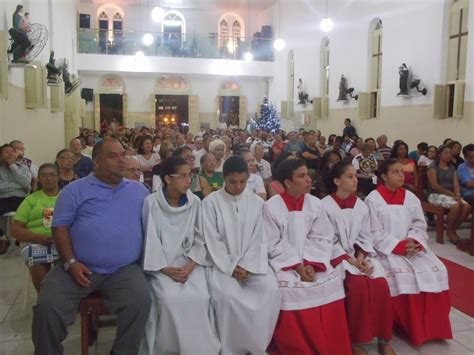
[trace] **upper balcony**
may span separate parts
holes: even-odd
[[[272,40],[268,39],[254,38],[224,37],[211,34],[207,35],[171,33],[150,33],[144,42],[145,33],[141,32],[100,30],[94,29],[78,29],[79,71],[153,72],[168,73],[254,76],[265,77],[273,77],[273,60],[274,56]],[[247,53],[253,53],[250,61]]]

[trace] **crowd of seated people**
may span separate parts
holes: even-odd
[[[364,296],[357,289],[362,276],[378,280],[380,303],[386,305],[388,294],[394,299],[395,321],[415,345],[430,339],[451,337],[449,323],[446,317],[448,287],[443,275],[436,276],[439,283],[436,293],[430,293],[425,284],[435,276],[412,282],[417,285],[400,292],[397,279],[385,281],[387,269],[394,263],[403,264],[407,255],[425,252],[428,264],[440,266],[427,246],[426,221],[416,192],[418,183],[417,166],[426,167],[426,201],[447,210],[447,236],[454,245],[459,241],[458,228],[469,217],[474,201],[474,144],[463,145],[448,138],[439,146],[421,142],[413,152],[403,140],[395,140],[390,148],[386,134],[375,138],[358,136],[348,121],[342,136],[329,134],[327,143],[319,130],[284,132],[247,131],[236,129],[202,129],[198,132],[182,134],[177,127],[167,127],[130,129],[119,125],[108,128],[101,133],[83,128],[66,149],[51,153],[51,162],[37,167],[25,154],[25,144],[17,140],[0,146],[0,215],[16,211],[10,234],[22,244],[21,254],[30,271],[32,282],[40,295],[45,286],[49,295],[53,286],[44,281],[53,264],[61,261],[74,267],[71,273],[76,283],[92,285],[99,281],[88,278],[95,272],[85,260],[79,266],[73,255],[84,245],[70,240],[78,231],[73,222],[82,206],[77,203],[98,187],[122,188],[124,178],[141,186],[138,195],[147,196],[143,213],[145,234],[144,267],[147,273],[159,273],[147,279],[151,290],[151,311],[166,315],[161,319],[148,319],[145,341],[137,343],[146,352],[186,349],[185,339],[186,325],[177,321],[174,317],[185,317],[185,307],[160,293],[169,278],[175,282],[197,282],[205,276],[190,278],[192,272],[201,274],[200,267],[214,267],[222,273],[215,276],[226,284],[228,276],[242,284],[262,275],[251,291],[229,284],[244,301],[223,300],[211,305],[216,312],[220,338],[204,326],[201,330],[209,341],[200,345],[211,354],[223,349],[233,351],[242,344],[240,336],[256,337],[239,328],[240,320],[232,328],[218,322],[228,322],[225,307],[238,309],[244,314],[255,305],[255,293],[268,283],[266,263],[274,270],[285,305],[285,291],[281,289],[282,282],[289,281],[288,270],[294,270],[304,282],[312,282],[318,273],[331,275],[331,264],[346,288],[346,313]],[[277,354],[292,348],[290,342],[306,343],[300,350],[325,352],[335,348],[306,336],[303,329],[296,330],[295,336],[285,338],[285,331],[308,326],[324,303],[294,308],[289,300],[288,307],[275,309],[269,301],[261,319],[271,332],[248,344],[247,352],[270,349]],[[354,353],[365,354],[359,346],[377,336],[382,354],[393,354],[390,345],[391,329],[379,324],[383,332],[367,330],[364,334],[356,330],[355,314],[375,312],[371,304],[347,315],[348,328],[340,334],[343,350],[346,340]],[[288,231],[281,222],[286,218],[295,218],[288,226],[309,239],[318,228],[323,228],[321,239],[342,238],[339,259],[333,261],[334,253],[298,250],[302,243],[288,237]],[[418,334],[416,321],[409,320],[409,312],[420,312],[416,305],[434,297],[441,312],[429,321],[448,322],[431,333]],[[363,222],[360,217],[378,220],[368,229],[344,236],[332,230],[343,227],[331,219],[330,214],[350,208],[352,213],[343,212],[349,229]],[[246,218],[254,220],[256,214],[262,218],[248,225],[252,235],[264,228],[271,236],[267,243],[259,239],[249,240],[244,230],[230,231],[235,218],[245,224]],[[34,337],[35,346],[44,350],[58,345],[65,335],[53,327],[43,334],[53,338],[46,345]],[[41,302],[53,307],[41,297],[34,315],[39,322],[56,322],[40,311]],[[183,265],[166,265],[153,259],[155,252],[167,260],[169,256],[181,260]],[[183,233],[183,240],[174,245],[160,229]],[[344,300],[344,287],[335,286],[328,300]],[[308,226],[307,221],[298,226],[298,217],[313,214],[322,214]],[[0,254],[7,251],[9,243],[0,229]],[[208,307],[189,293],[189,302],[202,310]],[[158,322],[173,322],[173,330],[166,334]],[[403,221],[399,230],[392,230],[391,218]],[[371,260],[380,252],[388,259],[378,264]],[[52,224],[59,204],[61,225]],[[269,248],[268,259],[259,259],[263,247]],[[267,289],[269,297],[279,304],[279,296]],[[216,298],[229,297],[228,290],[222,289]],[[161,228],[162,215],[171,219]],[[83,212],[85,216],[97,217],[92,210]],[[253,251],[245,258],[244,244]],[[76,212],[63,212],[69,203]],[[329,340],[336,341],[336,334],[325,334]],[[421,292],[424,301],[411,299]],[[126,264],[109,271],[112,276]],[[199,291],[204,297],[209,290],[201,287]],[[275,200],[281,197],[283,209]],[[80,186],[91,191],[81,193]],[[206,313],[196,310],[197,317]],[[98,196],[109,193],[102,189]]]

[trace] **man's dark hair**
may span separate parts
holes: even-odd
[[[1,154],[4,148],[8,148],[9,147],[13,149],[15,148],[10,144],[7,143],[1,146],[0,147],[0,154]]]
[[[104,144],[109,142],[113,142],[121,144],[120,141],[114,138],[107,138],[109,139],[105,139],[95,144],[92,151],[92,159],[94,159],[98,157],[102,152],[102,149]]]
[[[345,122],[346,121],[350,123],[351,123],[351,119],[349,118],[345,118]]]
[[[249,174],[247,162],[240,156],[232,155],[234,156],[231,156],[227,159],[226,160],[223,165],[223,176],[225,177],[233,173],[245,173]]]
[[[334,142],[332,143],[337,142],[341,144],[343,143],[343,138],[340,136],[336,136],[333,141]]]
[[[420,150],[427,151],[428,149],[428,144],[426,142],[422,142],[418,144],[417,147]]]
[[[303,160],[299,159],[288,159],[286,160],[285,160],[280,164],[276,170],[276,178],[282,185],[286,190],[285,181],[285,180],[289,180],[292,181],[293,174],[295,170],[296,170],[302,166],[306,166],[306,164]]]
[[[474,144],[468,144],[463,148],[462,152],[465,158],[466,158],[466,155],[470,152],[474,152]]]

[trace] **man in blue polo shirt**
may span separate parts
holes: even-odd
[[[117,337],[114,342],[111,354],[137,354],[150,308],[150,292],[143,272],[137,262],[141,256],[143,237],[141,222],[142,203],[149,192],[139,183],[124,179],[126,172],[123,147],[117,140],[109,139],[95,145],[93,152],[95,174],[73,182],[64,188],[56,203],[53,224],[53,233],[56,246],[64,264],[53,268],[43,281],[37,303],[34,308],[32,335],[36,355],[54,355],[63,353],[62,341],[67,337],[67,326],[74,322],[80,300],[95,291],[100,293],[108,310],[118,315],[117,328]]]
[[[458,175],[461,187],[461,194],[463,198],[470,203],[473,208],[474,206],[474,144],[467,144],[463,149],[463,154],[465,161],[464,163],[460,164],[457,170]]]

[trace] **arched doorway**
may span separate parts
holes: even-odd
[[[94,95],[95,129],[98,131],[110,126],[111,124],[120,125],[127,127],[129,126],[128,117],[128,97],[125,85],[121,77],[113,74],[107,74],[100,78],[98,85],[98,89]]]
[[[245,128],[247,123],[247,97],[242,95],[240,85],[234,81],[225,81],[220,86],[217,99],[217,110],[218,114],[217,116],[218,120],[217,125],[223,128],[231,127],[238,128]]]
[[[197,132],[199,120],[199,97],[196,95],[191,95],[191,87],[187,81],[180,76],[176,75],[165,75],[156,80],[155,87],[151,100],[152,105],[151,109],[153,122],[155,127],[168,126],[178,126],[181,132]]]

